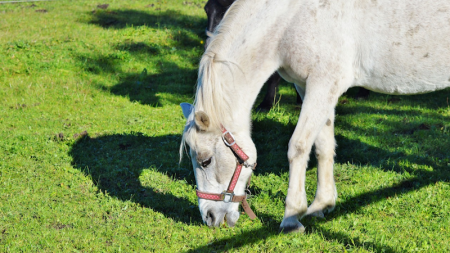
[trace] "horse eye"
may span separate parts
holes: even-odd
[[[201,166],[203,167],[207,167],[211,162],[211,158],[210,158],[208,159],[207,159],[203,161],[202,160]]]

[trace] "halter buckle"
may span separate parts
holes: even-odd
[[[234,137],[232,133],[228,131],[226,131],[222,134],[222,138],[225,144],[229,147],[230,147],[236,144],[235,138]],[[230,143],[226,140],[225,135],[228,134],[232,137],[233,141],[234,142]]]
[[[221,193],[223,194],[223,201],[226,203],[232,202],[232,201],[234,194],[235,193],[226,192]]]

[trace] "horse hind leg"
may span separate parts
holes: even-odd
[[[337,197],[337,192],[334,179],[333,170],[335,150],[334,125],[334,111],[322,129],[315,141],[315,151],[318,162],[317,181],[317,188],[315,198],[312,204],[308,208],[306,215],[310,215],[321,218],[324,218],[324,212],[330,212],[334,209]]]

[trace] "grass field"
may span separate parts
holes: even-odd
[[[209,228],[202,224],[194,191],[195,182],[189,158],[178,164],[178,148],[185,121],[178,104],[192,101],[199,59],[202,55],[206,17],[203,10],[204,0],[175,1],[111,0],[105,2],[61,0],[57,1],[0,5],[0,252],[129,252],[134,251],[187,252],[347,252],[449,252],[450,230],[450,89],[425,95],[397,97],[372,93],[367,101],[353,100],[356,90],[351,90],[341,98],[337,108],[336,127],[337,151],[335,174],[339,196],[336,209],[323,220],[308,217],[301,222],[307,227],[304,234],[278,234],[278,228],[283,216],[288,179],[287,144],[298,118],[300,106],[295,105],[295,91],[291,85],[283,83],[279,90],[277,107],[267,113],[254,113],[253,137],[258,150],[258,167],[252,180],[251,189],[255,196],[248,201],[259,218],[253,222],[243,214],[236,227]],[[312,201],[315,191],[316,163],[312,159],[307,175],[308,200]],[[110,4],[106,9],[98,8],[98,4]]]

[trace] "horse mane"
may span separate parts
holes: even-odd
[[[233,34],[230,30],[231,26],[229,21],[233,20],[239,8],[241,1],[237,1],[229,8],[220,24],[216,28],[211,37],[211,42],[200,60],[199,67],[198,78],[196,86],[196,93],[193,112],[188,118],[183,132],[181,145],[179,150],[180,154],[180,163],[186,148],[186,143],[190,143],[196,139],[196,135],[194,119],[195,112],[202,111],[208,115],[210,123],[210,128],[216,131],[220,131],[221,126],[226,126],[228,121],[232,119],[232,105],[230,99],[234,91],[234,85],[224,83],[219,79],[218,72],[225,73],[225,68],[220,69],[222,66],[228,68],[232,78],[234,79],[232,68],[234,66],[243,74],[245,80],[245,75],[239,65],[229,59],[224,58],[222,52],[225,44],[226,45],[234,38]]]
[[[233,84],[222,82],[223,78],[218,77],[218,71],[221,75],[225,75],[227,68],[233,80],[235,78],[232,66],[235,67],[243,74],[245,80],[245,75],[240,66],[230,59],[225,58],[223,53],[234,40],[236,35],[233,29],[237,22],[233,22],[237,15],[244,6],[245,1],[235,1],[225,14],[221,22],[216,28],[211,38],[211,41],[201,59],[199,66],[198,78],[196,91],[196,95],[194,103],[195,112],[199,111],[203,111],[209,116],[212,128],[220,129],[221,124],[225,126],[228,120],[232,120],[232,104],[229,96],[235,92]]]
[[[230,75],[234,80],[234,76],[232,70],[232,66],[236,66],[240,71],[240,67],[237,64],[218,55],[208,50],[204,54],[200,62],[196,92],[194,103],[194,112],[203,111],[209,116],[210,124],[210,129],[220,129],[221,125],[225,126],[232,118],[232,112],[233,112],[231,100],[230,98],[235,91],[233,83],[227,83],[222,81],[228,76],[226,72],[228,68]],[[223,78],[217,74],[219,71]]]

